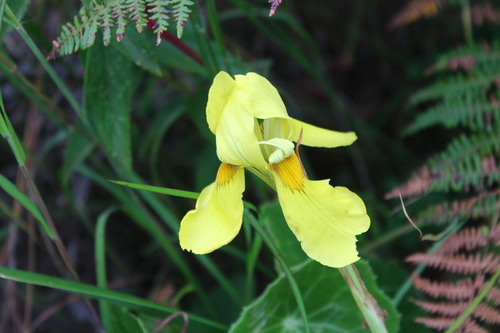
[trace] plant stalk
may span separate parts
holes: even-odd
[[[388,332],[385,324],[385,320],[387,315],[383,309],[381,309],[374,297],[368,291],[355,265],[351,263],[351,265],[341,268],[340,271],[352,293],[358,307],[364,318],[367,325],[371,331],[379,333]]]

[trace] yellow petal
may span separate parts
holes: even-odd
[[[243,210],[242,192],[244,191],[244,172],[243,168],[224,163],[220,166],[217,176],[216,181],[205,188],[201,193],[197,201],[195,209],[188,212],[181,222],[179,236],[181,248],[197,254],[204,254],[209,253],[227,244],[236,237],[241,227]]]
[[[322,128],[288,117],[289,118],[284,118],[268,119],[264,121],[264,139],[269,140],[270,138],[279,137],[286,138],[296,143],[302,130],[302,139],[301,144],[306,146],[332,148],[350,145],[358,138],[354,132],[342,132],[334,131]]]
[[[241,166],[253,166],[261,169],[265,169],[266,163],[259,144],[259,136],[255,133],[260,129],[256,119],[242,109],[238,104],[236,100],[232,99],[226,105],[225,109],[220,119],[215,133],[216,137],[217,155],[222,162]]]
[[[207,120],[210,130],[215,134],[220,119],[227,103],[231,98],[233,91],[236,86],[236,82],[228,73],[221,71],[215,77],[211,86],[209,90],[207,106],[206,108]]]
[[[234,98],[238,100],[239,104],[250,114],[256,118],[263,119],[278,117],[288,117],[286,108],[276,88],[265,78],[255,73],[248,73],[245,75],[235,75],[237,87],[235,90]]]
[[[356,240],[355,236],[368,230],[370,223],[363,201],[355,194],[344,187],[333,187],[329,185],[329,180],[313,181],[307,179],[303,176],[300,164],[295,154],[277,164],[271,164],[269,168],[274,176],[276,183],[279,200],[282,207],[287,224],[300,242],[304,251],[308,256],[324,265],[332,267],[343,267],[352,263],[359,259],[356,247]]]

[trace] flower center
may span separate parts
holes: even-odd
[[[240,167],[238,166],[227,163],[221,163],[217,173],[216,180],[217,185],[223,185],[229,183]]]
[[[278,163],[271,164],[268,166],[270,170],[276,172],[278,176],[281,180],[285,186],[292,190],[303,191],[303,180],[305,179],[300,162],[296,155],[292,154],[287,158]]]

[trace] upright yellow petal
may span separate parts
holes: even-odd
[[[354,132],[342,132],[334,131],[318,127],[289,117],[285,118],[266,119],[264,122],[264,139],[268,140],[275,137],[280,137],[288,139],[296,143],[302,130],[302,139],[301,144],[306,146],[332,148],[350,145],[358,138]]]
[[[206,108],[207,120],[210,130],[215,134],[220,119],[228,101],[232,98],[233,91],[236,86],[236,82],[228,73],[221,71],[215,77],[211,86],[209,90],[207,106]]]
[[[300,164],[297,158],[294,154],[287,159],[277,164],[271,164],[269,168],[274,176],[276,183],[279,200],[287,223],[301,244],[304,251],[308,256],[324,265],[332,267],[343,267],[352,263],[359,259],[356,247],[356,240],[355,236],[368,230],[370,223],[363,201],[354,193],[343,187],[333,187],[329,185],[329,180],[313,181],[307,179],[303,176]]]
[[[286,108],[276,88],[265,78],[255,73],[248,73],[245,75],[235,75],[237,85],[234,97],[247,112],[256,118],[263,119],[278,117],[288,117]]]
[[[204,254],[209,253],[227,244],[236,237],[241,227],[242,223],[243,206],[242,195],[244,188],[244,168],[224,163],[220,166],[217,176],[216,181],[203,189],[197,201],[195,209],[188,212],[181,222],[179,236],[181,248],[197,254]]]
[[[226,105],[225,109],[219,121],[216,132],[217,155],[222,162],[242,166],[253,166],[261,169],[265,168],[266,163],[259,144],[259,138],[256,134],[256,131],[259,130],[259,125],[256,119],[242,109],[235,99],[231,99]]]

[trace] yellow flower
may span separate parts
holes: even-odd
[[[331,148],[353,144],[357,137],[353,132],[342,133],[317,127],[289,117],[279,93],[268,80],[255,73],[236,75],[234,80],[228,73],[220,72],[215,78],[209,92],[207,107],[207,121],[210,129],[216,136],[217,154],[221,164],[215,182],[203,189],[194,210],[188,212],[182,221],[179,235],[181,247],[198,254],[208,253],[230,242],[241,229],[243,210],[242,193],[244,189],[244,176],[243,169],[247,168],[275,188],[288,225],[300,242],[305,253],[313,259],[327,266],[342,267],[352,263],[359,259],[356,247],[356,236],[368,230],[370,222],[363,201],[355,194],[344,187],[332,187],[327,180],[313,181],[308,179],[294,150],[294,142],[300,141],[302,145]]]

